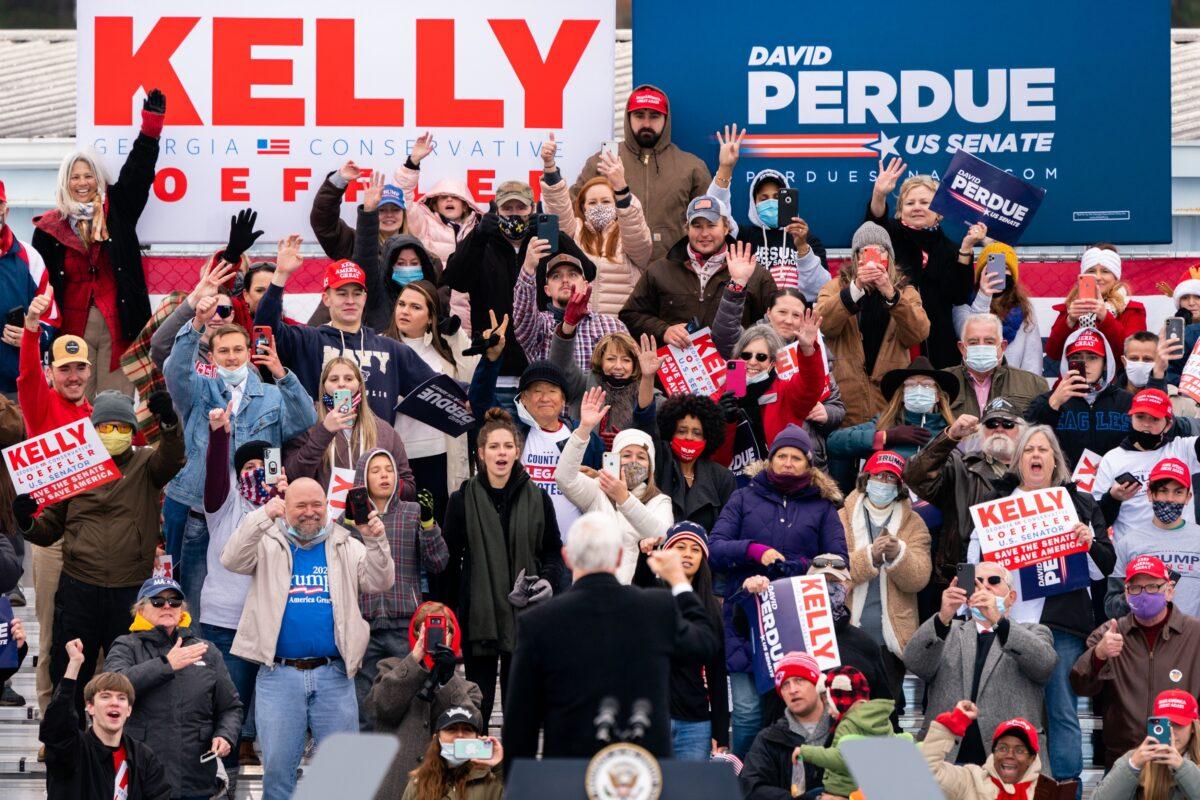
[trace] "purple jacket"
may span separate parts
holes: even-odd
[[[729,672],[752,672],[751,652],[745,625],[734,625],[734,612],[744,594],[741,586],[747,577],[767,574],[767,570],[750,552],[755,544],[777,550],[785,557],[783,575],[792,576],[805,574],[813,557],[826,553],[836,553],[848,558],[844,529],[834,503],[822,497],[819,489],[813,485],[787,498],[767,483],[765,471],[756,475],[750,484],[734,492],[722,511],[710,534],[710,561],[713,569],[726,575],[723,610],[726,642],[726,660]]]

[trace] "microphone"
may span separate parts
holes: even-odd
[[[646,730],[651,724],[651,718],[652,704],[646,698],[639,698],[633,702],[631,714],[629,721],[630,729],[628,737],[629,741],[638,741],[642,739]]]
[[[605,696],[600,702],[599,709],[593,723],[596,728],[596,739],[607,744],[613,739],[613,729],[616,725],[619,711],[619,704],[614,696]]]

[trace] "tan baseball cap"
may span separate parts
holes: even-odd
[[[519,200],[532,207],[534,202],[532,190],[529,184],[521,181],[511,180],[500,184],[496,191],[496,206],[500,208],[506,201],[514,199]]]
[[[51,349],[51,366],[58,367],[73,363],[80,363],[89,364],[89,349],[85,340],[80,337],[72,335],[61,335],[53,341]]]

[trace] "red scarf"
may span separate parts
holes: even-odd
[[[1005,790],[1005,784],[997,778],[993,776],[989,776],[992,782],[997,786],[998,790],[997,800],[1031,800],[1032,796],[1030,789],[1034,784],[1033,780],[1014,784],[1015,792],[1011,793]]]

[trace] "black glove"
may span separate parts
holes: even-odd
[[[789,576],[789,569],[785,560],[776,560],[766,567],[766,573],[768,578],[772,581],[779,580]]]
[[[35,515],[38,509],[38,503],[30,494],[22,494],[15,497],[12,504],[12,511],[18,527],[21,531],[27,531],[32,527]]]
[[[898,425],[886,430],[885,435],[885,446],[902,445],[924,446],[932,437],[931,431],[918,426],[908,425]]]
[[[165,114],[166,108],[166,103],[165,96],[159,89],[154,88],[149,93],[143,103],[143,110],[153,113],[161,114]]]
[[[478,224],[478,228],[481,233],[487,235],[500,235],[500,230],[498,220],[498,215],[490,213],[482,216]]]
[[[471,346],[463,350],[464,356],[485,354],[488,349],[499,343],[499,335],[493,334],[485,339],[479,336],[474,337]]]
[[[431,655],[433,662],[433,667],[432,671],[438,684],[443,686],[450,681],[455,673],[456,660],[453,650],[448,646],[443,644],[435,647]]]
[[[235,216],[231,217],[229,239],[223,253],[223,260],[236,265],[242,256],[265,231],[260,230],[254,231],[258,213],[248,207],[238,212]]]
[[[159,390],[151,393],[147,401],[147,408],[158,420],[161,426],[175,426],[178,422],[178,417],[168,391]]]
[[[419,514],[420,522],[425,525],[434,521],[434,498],[431,492],[427,489],[422,489],[417,494],[416,499],[420,509]]]
[[[738,419],[740,408],[738,404],[738,400],[732,392],[727,392],[719,398],[718,404],[726,423],[735,423]]]
[[[452,336],[459,331],[461,324],[461,319],[456,315],[450,315],[439,319],[438,328],[440,334],[445,337]]]

